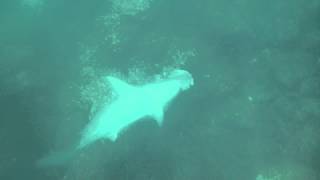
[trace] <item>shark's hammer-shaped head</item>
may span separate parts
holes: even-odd
[[[84,130],[78,149],[82,148],[101,138],[107,138],[113,141],[117,139],[119,133],[140,119],[147,117],[156,120],[159,125],[162,124],[164,113],[170,102],[182,91],[189,89],[194,83],[192,75],[187,71],[179,69],[174,69],[165,75],[159,80],[157,80],[140,85],[134,85],[113,76],[107,76],[106,79],[110,85],[112,93],[115,94],[115,98],[101,108],[87,125]]]
[[[181,87],[180,85],[181,90],[183,90],[183,91],[188,89],[192,86],[194,85],[194,81],[192,75],[187,71],[179,69],[176,69],[174,70],[168,75],[168,79],[176,80],[180,83]]]

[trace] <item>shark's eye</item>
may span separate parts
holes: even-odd
[[[172,71],[169,76],[169,78],[178,79],[192,79],[192,75],[188,72],[184,70],[179,69],[175,69],[177,70]]]

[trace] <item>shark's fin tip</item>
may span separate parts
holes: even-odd
[[[133,89],[133,86],[122,80],[118,78],[112,76],[108,76],[107,79],[107,80],[110,84],[112,89],[117,95],[121,95],[127,93],[132,89]]]

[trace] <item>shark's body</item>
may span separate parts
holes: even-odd
[[[181,91],[186,90],[193,85],[193,79],[191,74],[187,71],[178,69],[170,72],[164,79],[155,81],[144,85],[138,86],[131,85],[113,76],[108,76],[107,81],[111,84],[112,93],[116,95],[115,99],[100,109],[90,121],[84,129],[80,141],[76,146],[76,148],[72,148],[66,151],[56,152],[51,153],[45,157],[40,159],[36,162],[36,166],[42,168],[65,165],[79,153],[83,147],[84,148],[100,139],[110,139],[112,142],[116,140],[120,132],[138,120],[145,117],[149,117],[156,120],[160,126],[162,124],[163,116],[165,110],[169,102],[175,98]]]
[[[102,108],[87,125],[84,130],[79,144],[77,149],[83,148],[99,139],[105,138],[114,141],[116,140],[120,132],[133,123],[142,118],[147,117],[155,119],[160,126],[162,124],[163,116],[166,107],[170,101],[174,99],[181,91],[186,90],[193,85],[193,79],[191,74],[187,71],[178,69],[179,70],[174,70],[164,79],[143,85],[139,86],[131,85],[115,77],[108,76],[107,79],[111,86],[114,94],[116,94],[116,98],[110,103]]]

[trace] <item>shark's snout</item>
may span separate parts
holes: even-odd
[[[181,86],[182,91],[183,90],[186,90],[190,88],[190,87],[194,85],[194,80],[191,74],[187,71],[179,69],[175,69],[177,70],[172,71],[169,76],[170,79],[178,80]]]

